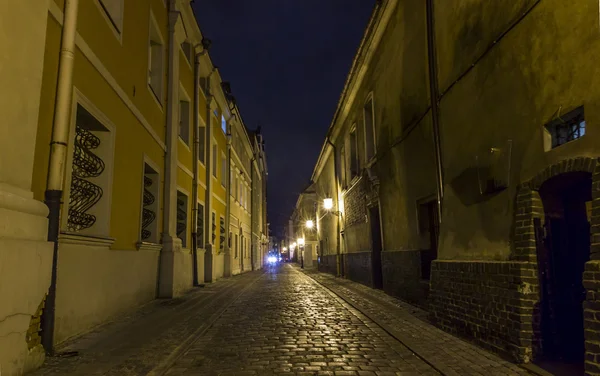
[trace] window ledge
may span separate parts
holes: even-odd
[[[93,246],[103,247],[110,248],[114,244],[115,240],[114,238],[85,235],[73,233],[65,232],[61,232],[59,236],[59,243],[67,244],[71,244]]]
[[[147,242],[139,242],[137,243],[136,244],[136,249],[143,251],[161,251],[163,247],[162,244],[151,243]]]

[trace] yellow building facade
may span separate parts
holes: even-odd
[[[24,167],[17,172],[7,164],[0,165],[0,221],[14,224],[0,229],[0,286],[13,286],[26,280],[28,287],[20,298],[12,297],[0,310],[0,372],[15,376],[40,365],[46,352],[51,352],[54,346],[157,297],[174,298],[196,285],[250,270],[251,186],[250,166],[257,152],[251,143],[232,95],[227,91],[209,55],[210,42],[202,36],[188,0],[53,0],[41,1],[25,0],[17,15],[2,15],[3,24],[37,25],[24,31],[28,48],[20,52],[17,44],[2,41],[15,56],[1,75],[10,75],[19,89],[5,99],[8,123],[3,128],[3,140],[15,140],[15,146],[2,148],[2,161],[21,159]],[[24,314],[19,320],[8,320],[15,309]],[[230,233],[239,237],[233,244],[227,240]],[[0,297],[10,296],[0,287]],[[23,272],[4,272],[5,267]],[[3,337],[2,332],[17,334]]]

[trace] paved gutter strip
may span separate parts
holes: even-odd
[[[452,376],[469,374],[494,375],[528,375],[532,374],[529,370],[504,360],[493,354],[447,333],[427,322],[421,317],[416,317],[407,310],[408,306],[420,315],[422,310],[406,303],[398,304],[391,303],[395,299],[387,296],[383,299],[378,296],[384,292],[376,291],[348,280],[339,280],[334,277],[317,272],[304,270],[305,274],[331,291],[377,324],[442,374]],[[425,339],[428,343],[422,343]]]
[[[168,357],[150,371],[146,376],[163,376],[187,350],[203,336],[233,303],[239,299],[242,294],[243,294],[261,278],[265,275],[263,274],[258,278],[256,278],[249,283],[243,286],[241,290],[221,308],[210,316],[206,323],[197,329],[184,340]]]
[[[79,356],[68,358],[53,357],[47,359],[43,367],[29,375],[34,376],[61,375],[86,376],[90,375],[139,376],[145,375],[179,348],[181,340],[191,332],[198,333],[223,305],[227,305],[251,284],[260,278],[263,272],[255,272],[217,281],[216,283],[196,288],[181,297],[169,300],[156,300],[145,305],[136,311],[104,324],[83,335],[59,347],[61,351],[80,351]]]

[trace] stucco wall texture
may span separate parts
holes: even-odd
[[[536,295],[521,285],[499,285],[505,292],[516,291],[518,302],[511,302],[525,311],[515,317],[513,333],[507,337],[494,332],[495,328],[477,329],[477,319],[459,313],[469,309],[476,318],[478,313],[460,304],[464,300],[485,304],[483,285],[498,288],[482,271],[490,270],[499,278],[536,278],[537,270],[535,255],[521,261],[515,251],[514,225],[518,192],[523,186],[550,166],[557,169],[583,157],[594,161],[600,154],[600,133],[596,125],[600,119],[599,94],[600,21],[598,1],[520,0],[508,2],[476,0],[434,1],[435,48],[439,90],[439,116],[444,184],[444,192],[437,258],[431,271],[431,281],[424,279],[421,253],[431,245],[419,225],[418,203],[436,195],[436,175],[428,65],[426,2],[418,0],[388,1],[382,7],[395,7],[371,61],[362,67],[366,72],[354,95],[342,99],[343,114],[330,133],[338,152],[342,145],[348,146],[347,136],[356,125],[361,177],[341,190],[346,213],[341,225],[344,232],[341,257],[346,277],[367,284],[372,283],[372,264],[366,261],[372,252],[371,242],[364,234],[371,234],[367,216],[360,221],[355,213],[367,213],[366,200],[354,197],[355,183],[368,187],[373,177],[378,181],[378,200],[381,220],[383,288],[387,292],[430,309],[445,329],[462,335],[487,336],[492,339],[479,342],[523,361],[531,360],[532,346],[528,332],[533,313],[526,311]],[[550,147],[546,123],[580,106],[584,108],[586,127],[585,136],[555,148]],[[501,150],[503,158],[497,177],[507,183],[506,188],[484,196],[479,192],[478,161],[485,163],[492,147]],[[363,107],[371,94],[374,102],[376,151],[374,160],[366,161]],[[315,181],[322,193],[335,185],[332,151]],[[321,269],[335,274],[341,271],[332,267],[336,246],[331,242]],[[336,237],[333,219],[322,220],[322,234],[335,242]],[[446,303],[451,301],[456,309],[449,320]],[[357,57],[359,66],[364,63],[365,48]],[[451,292],[443,285],[448,281],[456,282]],[[365,42],[368,47],[373,36],[366,33]],[[586,373],[594,373],[590,360]],[[598,243],[592,235],[592,248]]]

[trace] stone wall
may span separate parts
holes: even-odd
[[[319,271],[335,275],[337,274],[336,255],[334,254],[332,255],[325,255],[321,256],[321,261],[318,267]]]
[[[421,279],[421,259],[420,250],[411,251],[386,251],[382,252],[383,283],[383,290],[388,294],[425,308],[427,305],[427,299],[429,292],[429,281]]]
[[[519,362],[528,362],[532,354],[532,344],[534,340],[534,316],[536,316],[539,293],[536,264],[527,262],[459,261],[451,261],[435,260],[432,265],[432,275],[429,308],[432,320],[443,329],[459,336],[467,337],[487,349],[509,355]]]
[[[368,286],[372,286],[371,258],[371,252],[360,252],[356,253],[352,253],[344,254],[345,270],[345,277],[351,280]]]

